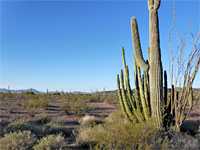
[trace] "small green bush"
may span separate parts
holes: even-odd
[[[33,145],[35,145],[37,141],[37,139],[34,134],[33,134],[29,131],[20,131],[16,132],[10,133],[4,135],[4,137],[0,139],[0,149],[3,150],[28,150],[32,149]]]
[[[5,127],[4,132],[7,133],[19,131],[32,130],[33,130],[33,127],[30,125],[31,124],[26,121],[22,119],[21,120],[17,120],[13,122],[12,122]]]
[[[28,102],[24,102],[22,105],[24,108],[29,110],[33,108],[44,108],[48,106],[49,101],[45,99],[41,98],[33,100],[32,100]]]
[[[49,135],[46,137],[44,137],[40,140],[38,144],[34,146],[34,150],[61,150],[64,146],[64,137],[60,134],[56,135]]]
[[[92,107],[88,105],[86,100],[79,99],[75,99],[75,100],[72,99],[70,100],[66,103],[65,102],[62,106],[63,111],[64,110],[66,114],[70,115],[72,114],[81,116],[85,114],[91,109],[92,109]]]
[[[118,95],[110,94],[105,94],[102,96],[104,101],[109,104],[119,104],[119,100]]]

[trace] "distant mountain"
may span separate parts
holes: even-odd
[[[11,93],[16,93],[29,92],[31,91],[35,93],[36,94],[45,94],[46,92],[39,91],[35,89],[25,89],[21,90],[10,90]],[[115,96],[118,92],[118,90],[113,90],[109,91],[102,91],[97,93],[101,94],[105,93],[108,94],[115,94]],[[78,91],[74,91],[70,93],[75,94],[88,94],[90,93]],[[5,88],[0,88],[0,93],[7,93],[7,89]],[[200,88],[193,88],[193,91],[198,92],[200,92]],[[47,93],[56,93],[56,91],[50,91]],[[133,93],[135,93],[135,89],[132,89]],[[168,92],[171,92],[171,90],[169,87]],[[65,94],[69,94],[69,92],[64,92]],[[61,93],[60,90],[59,92]]]
[[[31,91],[35,93],[36,94],[45,93],[34,89],[24,89],[22,90],[9,90],[11,93],[17,93],[28,92],[29,91],[30,92]],[[5,93],[7,93],[8,92],[8,89],[2,88],[0,88],[0,92]]]
[[[24,90],[20,89],[22,90],[9,90],[11,93],[15,93],[30,92],[31,91],[35,93],[36,94],[45,94],[46,92],[39,91],[35,89],[22,89]],[[0,93],[7,93],[8,92],[8,89],[4,88],[0,88]],[[86,92],[77,91],[74,91],[70,93],[77,94],[86,94]],[[50,91],[47,93],[55,93],[58,91]],[[70,92],[65,92],[63,93],[67,94]]]

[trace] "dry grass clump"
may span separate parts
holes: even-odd
[[[79,122],[81,126],[92,127],[98,124],[104,123],[103,122],[103,120],[94,116],[91,116],[87,115],[83,117],[79,120]]]
[[[44,137],[40,140],[38,144],[33,147],[34,150],[62,150],[65,144],[64,143],[64,137],[60,134],[56,134],[58,135],[49,135],[45,137]]]
[[[27,150],[32,149],[33,145],[37,142],[37,139],[34,134],[33,134],[29,131],[16,131],[18,132],[9,133],[4,135],[4,137],[0,139],[0,146],[1,144],[0,149],[3,150]]]

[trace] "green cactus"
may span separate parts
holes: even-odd
[[[137,65],[145,72],[147,72],[148,70],[150,81],[150,96],[151,110],[152,116],[156,118],[156,122],[157,126],[160,126],[161,115],[160,110],[160,103],[162,100],[162,91],[163,93],[162,84],[162,66],[161,59],[160,44],[159,33],[158,20],[158,16],[157,9],[159,8],[160,2],[159,0],[148,0],[149,16],[149,37],[150,41],[149,56],[149,64],[145,62],[144,58],[143,60],[142,52],[140,44],[139,33],[136,18],[133,17],[131,20],[132,30],[132,34],[134,49],[134,53]]]
[[[159,36],[158,15],[158,9],[160,5],[160,0],[148,0],[149,18],[149,32],[150,46],[148,49],[148,60],[146,61],[144,60],[141,48],[137,21],[135,17],[131,18],[131,22],[132,36],[134,51],[134,65],[135,87],[135,94],[131,89],[129,75],[129,70],[127,65],[126,65],[124,48],[122,48],[122,54],[124,73],[121,69],[121,79],[117,74],[118,93],[121,106],[123,111],[125,115],[129,121],[138,122],[143,122],[147,120],[152,116],[155,120],[155,125],[158,127],[165,127],[167,130],[171,125],[175,125],[176,130],[180,130],[180,126],[185,118],[185,114],[186,106],[190,105],[190,111],[193,105],[192,92],[192,82],[189,76],[185,76],[188,81],[184,83],[183,87],[180,92],[176,87],[176,85],[171,84],[171,90],[170,97],[168,97],[167,74],[164,70],[164,90],[163,87],[163,72],[161,59],[160,42]],[[187,86],[184,85],[187,82]],[[143,71],[142,73],[141,68]]]

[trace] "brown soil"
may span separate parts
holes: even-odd
[[[197,133],[195,132],[200,132],[200,103],[195,103],[193,107],[190,114],[183,123],[182,126],[181,130],[186,132]]]

